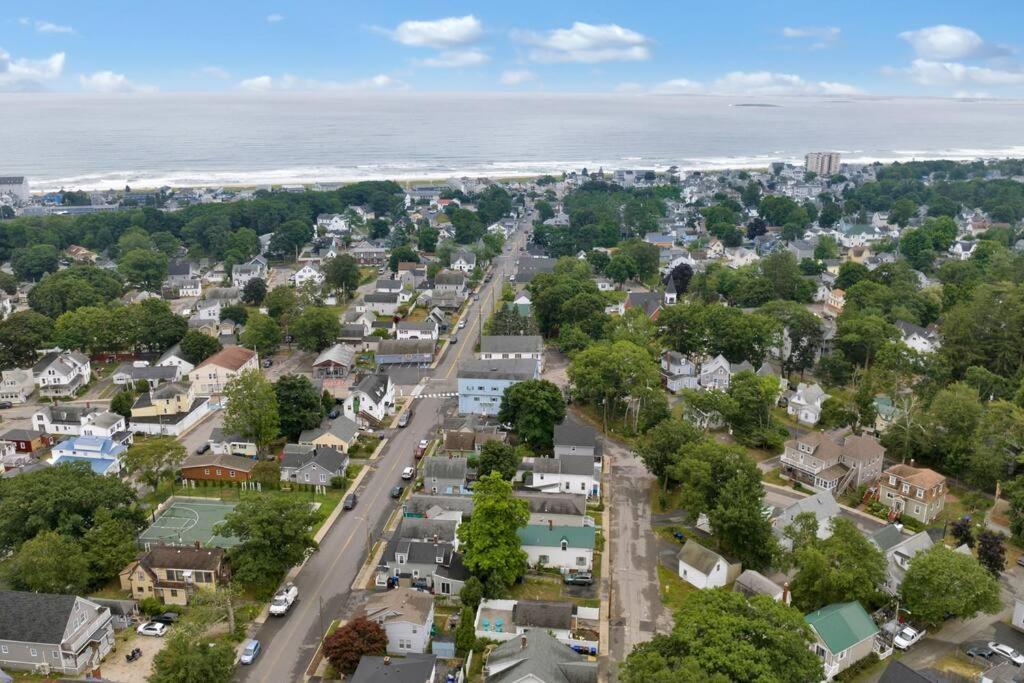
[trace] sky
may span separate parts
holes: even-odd
[[[325,0],[178,0],[170,4],[132,0],[20,2],[5,0],[0,7],[0,91],[125,93],[134,92],[418,91],[423,92],[620,92],[645,94],[818,95],[838,96],[887,95],[1024,98],[1024,4],[1021,0],[951,1],[941,0],[891,0],[887,2],[754,1],[554,2],[345,2]]]

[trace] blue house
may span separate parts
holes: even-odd
[[[108,437],[86,436],[78,436],[66,440],[54,446],[51,452],[52,456],[50,462],[54,465],[70,462],[87,462],[97,474],[118,475],[122,469],[121,457],[127,449],[125,445]]]
[[[496,415],[500,408],[505,389],[519,382],[539,378],[538,363],[532,359],[493,359],[489,360],[467,360],[460,366],[457,377],[458,383],[459,413],[464,414]]]

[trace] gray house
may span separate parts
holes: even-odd
[[[517,683],[521,681],[539,681],[545,683],[598,683],[598,665],[596,661],[591,661],[561,642],[544,628],[535,628],[517,638],[508,639],[492,651],[487,660],[484,679],[486,683]]]
[[[580,421],[571,415],[567,415],[562,422],[554,427],[554,456],[558,458],[564,455],[589,455],[594,457],[595,462],[601,462],[603,451],[601,442],[596,429]]]
[[[459,523],[455,520],[438,520],[422,518],[404,517],[386,547],[377,570],[375,584],[380,587],[386,586],[389,577],[415,579],[430,579],[443,567],[450,567],[454,564],[461,565],[461,560],[456,560],[457,541],[456,530]],[[449,590],[455,595],[461,589],[461,585],[449,584]]]
[[[114,633],[113,620],[109,609],[89,600],[71,595],[40,594],[16,591],[0,591],[0,666],[7,669],[62,673],[77,676],[97,667],[114,646]]]
[[[348,455],[333,448],[325,447],[316,447],[304,452],[285,452],[281,464],[281,480],[286,481],[293,481],[299,483],[328,486],[333,478],[344,474],[349,462]]]
[[[433,494],[455,495],[466,491],[467,458],[451,456],[446,457],[438,456],[432,456],[424,459],[423,470],[424,491]]]

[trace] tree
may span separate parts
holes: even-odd
[[[240,542],[230,552],[234,579],[255,589],[261,594],[271,594],[290,567],[300,563],[310,551],[318,547],[311,531],[320,518],[304,500],[275,497],[244,498],[215,530],[221,536],[234,536]]]
[[[493,440],[485,443],[481,449],[478,459],[478,472],[487,474],[496,473],[506,480],[511,481],[517,470],[519,460],[513,447],[499,441]]]
[[[304,309],[289,327],[299,347],[304,350],[319,352],[335,344],[341,333],[341,325],[337,314],[330,309],[322,307],[311,306]]]
[[[1009,401],[1000,400],[986,402],[972,436],[967,434],[968,444],[974,449],[967,459],[967,478],[972,485],[991,491],[998,481],[1009,479],[1014,473],[1018,464],[1019,455],[1024,444],[1024,410]],[[963,426],[969,429],[974,422],[969,418]],[[970,410],[974,408],[975,403],[967,399]]]
[[[277,486],[281,479],[280,473],[281,471],[278,461],[276,460],[261,460],[254,465],[251,472],[251,480],[264,486]]]
[[[463,607],[455,634],[455,643],[457,651],[463,655],[474,649],[476,640],[475,631],[475,609],[468,606]]]
[[[49,341],[53,334],[53,320],[45,315],[32,311],[16,311],[0,324],[0,362],[5,367],[22,367],[33,364],[37,360],[36,350],[44,347],[45,342]]]
[[[4,272],[0,272],[0,290],[9,295],[13,295],[17,292],[18,286],[18,280],[11,274]]]
[[[231,320],[243,326],[249,319],[249,310],[241,304],[233,304],[220,309],[220,320]]]
[[[1004,569],[1006,561],[1005,552],[1005,536],[1001,533],[988,529],[983,529],[978,535],[977,559],[979,563],[995,577],[998,578]]]
[[[56,271],[58,267],[58,253],[56,247],[49,244],[35,244],[28,247],[15,249],[11,258],[11,263],[14,274],[20,281],[37,281],[46,274]]]
[[[130,390],[122,390],[113,396],[110,406],[110,411],[128,418],[131,416],[131,410],[134,404],[135,398],[134,392]]]
[[[852,522],[844,518],[836,517],[831,522],[832,535],[827,539],[808,543],[803,539],[803,547],[795,548],[792,559],[798,570],[791,583],[793,604],[805,613],[833,603],[857,600],[868,609],[878,603],[886,576],[886,560],[884,554],[861,533]]]
[[[123,255],[118,264],[118,270],[130,286],[149,291],[159,290],[167,274],[167,257],[160,252],[151,250],[135,249]]]
[[[258,370],[247,370],[229,381],[225,388],[225,396],[228,404],[224,410],[224,428],[227,433],[233,433],[252,440],[262,452],[278,435],[280,426],[278,405],[273,386]]]
[[[266,282],[260,278],[253,278],[248,281],[243,288],[241,297],[244,302],[249,304],[258,306],[263,302],[268,290]]]
[[[53,531],[43,531],[33,538],[26,541],[8,562],[5,572],[7,581],[14,589],[19,590],[45,593],[82,594],[90,583],[89,563],[79,543],[73,539]]]
[[[924,624],[938,624],[949,615],[960,620],[972,618],[980,612],[995,613],[1002,607],[998,582],[974,557],[956,552],[941,544],[937,544],[928,550],[918,553],[911,561],[900,589],[901,598],[909,612]]]
[[[620,286],[632,277],[635,277],[637,270],[637,265],[629,255],[617,253],[610,260],[604,270],[606,275]]]
[[[185,447],[173,437],[165,436],[157,436],[139,440],[129,448],[124,457],[124,464],[131,473],[137,474],[156,491],[160,478],[167,474],[173,474],[178,468],[187,455]]]
[[[324,284],[329,288],[343,291],[346,296],[351,296],[357,289],[361,280],[361,273],[358,264],[354,258],[347,254],[342,254],[325,262],[322,267],[324,278]]]
[[[804,306],[795,302],[773,301],[762,307],[759,311],[776,319],[783,328],[783,338],[787,343],[781,344],[783,376],[795,372],[803,372],[813,367],[816,356],[822,346],[824,333],[820,319]]]
[[[950,530],[958,545],[965,545],[970,548],[975,547],[975,541],[973,527],[973,523],[970,517],[965,516],[954,521],[950,526]]]
[[[382,626],[364,616],[358,616],[336,630],[324,640],[324,653],[336,671],[346,674],[353,674],[362,656],[382,656],[387,653],[388,637]]]
[[[136,530],[132,524],[122,519],[116,519],[109,510],[102,508],[96,511],[93,527],[86,532],[81,543],[90,567],[90,575],[93,583],[99,583],[114,576],[137,556]]]
[[[106,509],[115,518],[129,522],[135,530],[141,529],[145,521],[144,514],[136,506],[136,496],[130,485],[122,480],[95,474],[87,463],[67,463],[7,479],[0,479],[0,538],[0,552],[11,550],[27,540],[44,531],[56,531],[63,536],[78,539],[94,526],[98,509]]]
[[[658,635],[649,642],[638,645],[627,658],[620,677],[624,683],[688,683],[692,681],[777,681],[781,683],[799,683],[824,679],[821,661],[810,648],[814,636],[800,611],[763,595],[748,599],[741,593],[719,589],[693,592],[675,614],[675,626],[669,635]]]
[[[506,591],[526,570],[527,556],[520,546],[518,529],[527,525],[529,521],[529,511],[526,502],[513,496],[511,483],[504,480],[500,474],[486,474],[479,478],[473,492],[474,516],[459,526],[458,533],[465,567],[493,591]],[[493,594],[488,597],[500,597]]]
[[[811,511],[798,513],[791,522],[783,528],[783,535],[787,540],[793,554],[805,548],[814,546],[818,541],[819,524],[815,513]]]
[[[186,630],[179,626],[167,639],[167,643],[157,653],[154,658],[154,671],[149,680],[153,683],[229,683],[234,675],[235,663],[235,649],[229,641],[219,640],[212,642]]]
[[[298,375],[284,375],[274,385],[277,404],[281,409],[280,418],[280,431],[291,442],[297,441],[301,432],[319,426],[323,418],[323,409],[320,393],[307,377]]]
[[[471,609],[474,613],[482,600],[484,588],[480,580],[474,576],[470,576],[464,583],[463,587],[459,593],[460,604]]]
[[[53,318],[64,312],[84,306],[94,306],[109,302],[121,296],[123,288],[121,281],[115,273],[95,266],[77,265],[45,276],[28,294],[28,303],[33,310]]]
[[[298,305],[296,293],[294,288],[283,285],[275,288],[268,293],[264,300],[264,305],[267,309],[268,314],[280,323],[286,324],[294,313]]]
[[[311,224],[301,220],[293,219],[283,223],[275,229],[268,246],[268,253],[279,256],[298,256],[300,248],[313,238],[314,234]]]
[[[909,223],[911,219],[917,215],[917,205],[911,198],[905,197],[895,201],[890,209],[887,220],[890,224],[894,223],[902,227],[906,227]]]
[[[959,473],[969,461],[975,446],[975,435],[983,410],[976,392],[973,388],[963,383],[955,383],[940,391],[933,399],[925,418],[930,460],[947,471]]]
[[[194,365],[197,365],[207,358],[220,351],[222,347],[219,340],[196,330],[189,330],[181,340],[180,345],[181,350],[184,360]]]
[[[707,413],[718,413],[729,426],[735,439],[743,445],[759,448],[776,448],[781,446],[786,434],[785,430],[773,416],[771,410],[777,400],[779,389],[778,379],[772,376],[761,376],[749,371],[743,371],[733,376],[725,392],[701,392],[685,389],[684,394],[687,404]]]
[[[240,336],[240,341],[242,345],[255,350],[261,355],[270,355],[276,352],[280,346],[283,337],[281,329],[277,322],[270,316],[259,313],[253,313],[249,318]]]
[[[402,245],[392,250],[389,259],[389,266],[392,272],[398,272],[398,263],[407,262],[419,263],[419,255],[413,248],[407,245]]]
[[[602,405],[606,429],[609,409],[613,418],[618,407],[628,396],[641,396],[652,390],[660,391],[660,381],[657,367],[647,350],[627,341],[618,341],[613,343],[605,342],[594,344],[578,352],[569,366],[568,374],[578,398],[595,405]]]
[[[417,234],[417,247],[421,252],[432,253],[436,250],[439,234],[437,229],[427,226],[418,229]]]
[[[671,270],[666,280],[666,284],[670,278],[673,282],[678,296],[680,297],[687,292],[691,280],[693,275],[693,269],[688,263],[679,263]]]
[[[168,302],[153,297],[120,310],[128,314],[125,320],[121,321],[115,310],[115,327],[123,327],[127,325],[126,343],[141,351],[156,351],[161,352],[181,341],[188,331],[188,324],[186,320],[172,311]]]
[[[528,380],[510,386],[505,390],[498,417],[501,422],[512,424],[520,438],[535,449],[546,449],[552,447],[553,427],[565,418],[565,402],[560,389],[548,380]]]
[[[657,424],[639,437],[636,448],[637,453],[650,473],[662,481],[662,489],[667,488],[670,473],[680,460],[683,446],[698,442],[704,435],[693,423],[683,419],[668,419]]]

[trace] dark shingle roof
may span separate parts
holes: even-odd
[[[353,391],[360,391],[364,393],[376,403],[378,403],[385,397],[390,380],[389,376],[385,374],[374,374],[363,377],[353,388]]]
[[[400,658],[393,657],[389,658],[365,655],[361,657],[358,667],[350,679],[350,683],[423,683],[431,679],[431,675],[435,668],[436,656],[424,654],[408,654]]]
[[[571,629],[574,604],[569,602],[547,601],[518,601],[513,610],[513,621],[518,626],[557,629]]]
[[[334,473],[338,472],[347,465],[349,459],[347,455],[340,452],[333,448],[320,446],[306,452],[285,452],[281,464],[282,468],[293,468],[297,469],[315,461],[317,465],[330,472]]]
[[[77,599],[75,595],[65,595],[45,594],[16,591],[0,591],[0,640],[7,641],[58,644],[62,641],[70,614]]]

